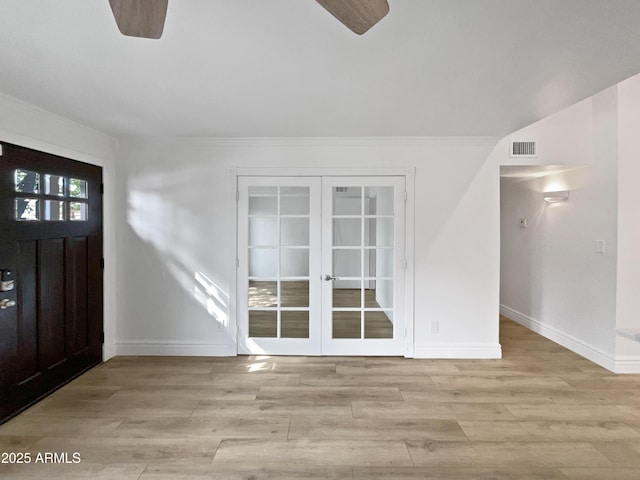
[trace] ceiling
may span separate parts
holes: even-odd
[[[353,34],[313,0],[170,0],[163,37],[159,41],[121,36],[106,0],[3,0],[0,9],[0,92],[113,135],[239,137],[356,136],[503,136],[640,72],[640,1],[631,0],[389,0],[390,14],[362,37]]]

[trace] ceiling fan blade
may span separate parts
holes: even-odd
[[[147,38],[154,39],[158,39],[162,36],[167,9],[168,4],[168,0],[109,0],[110,5],[116,22],[121,33],[128,36]]]
[[[325,9],[356,34],[361,35],[366,32],[385,16],[389,11],[389,6],[387,0],[317,0]]]

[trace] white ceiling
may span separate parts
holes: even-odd
[[[0,0],[0,92],[109,133],[119,135],[246,136],[503,136],[640,72],[640,0],[389,0],[391,13],[363,37],[356,36],[312,0],[170,0],[164,35],[159,41],[124,37],[119,33],[106,0]]]

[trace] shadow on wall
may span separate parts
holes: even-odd
[[[205,201],[212,201],[208,196],[210,186],[204,184],[202,172],[197,169],[156,173],[130,178],[127,199],[127,219],[128,223],[137,236],[155,249],[162,266],[163,271],[168,272],[185,293],[225,330],[229,323],[229,293],[216,282],[205,268],[211,263],[207,261],[207,252],[215,247],[207,240],[211,238],[210,225],[207,219]]]

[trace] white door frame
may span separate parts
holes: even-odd
[[[415,338],[415,310],[414,306],[415,288],[415,269],[414,265],[415,251],[415,166],[407,167],[372,167],[368,168],[356,167],[337,168],[317,167],[308,168],[294,167],[237,167],[229,169],[229,198],[239,198],[238,187],[238,177],[245,176],[275,176],[280,177],[303,176],[307,177],[354,176],[360,177],[369,176],[404,176],[407,196],[405,211],[405,256],[407,264],[405,271],[405,341],[404,356],[408,358],[414,358]],[[236,200],[236,209],[229,209],[229,225],[236,227],[229,230],[229,243],[234,246],[235,254],[229,260],[230,295],[229,300],[229,335],[238,350],[237,297],[238,273],[238,213]]]

